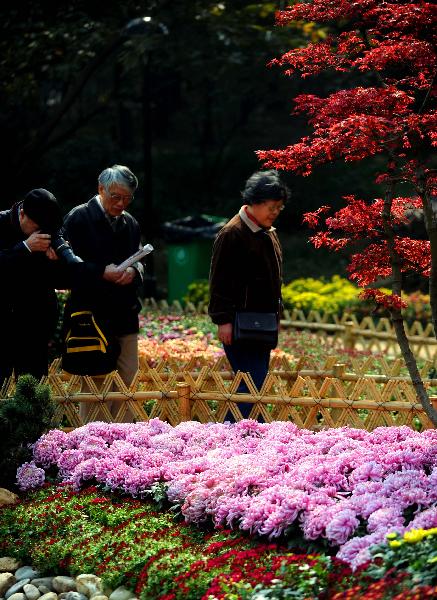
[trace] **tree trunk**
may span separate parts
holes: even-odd
[[[423,172],[418,174],[418,191],[423,203],[424,219],[430,245],[431,265],[429,280],[429,289],[430,301],[434,331],[435,336],[437,336],[437,219],[431,203],[431,195],[426,176]]]
[[[437,410],[435,410],[430,401],[417,365],[416,359],[411,349],[405,330],[402,315],[400,309],[390,309],[390,315],[401,352],[406,364],[410,377],[418,398],[425,412],[435,427],[437,427]],[[393,276],[392,292],[401,297],[402,281],[402,277],[400,261],[395,248],[395,238],[393,229],[391,223],[391,210],[394,192],[394,186],[393,182],[389,182],[387,186],[382,216],[383,220],[383,224],[389,250]],[[433,313],[433,323],[434,321],[434,311]]]

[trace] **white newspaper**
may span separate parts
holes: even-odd
[[[118,265],[117,269],[123,271],[137,262],[143,258],[154,250],[153,246],[150,244],[146,244],[135,253],[128,258],[119,265]]]

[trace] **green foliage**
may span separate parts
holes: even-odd
[[[160,510],[168,504],[167,497],[168,484],[163,482],[157,482],[152,484],[150,490],[150,494],[152,499]]]
[[[227,600],[252,600],[271,599],[280,600],[284,599],[305,600],[312,598],[318,598],[328,587],[330,574],[333,568],[332,559],[327,556],[313,556],[309,555],[308,562],[282,563],[270,585],[259,583],[255,584],[246,580],[234,582],[229,581],[222,586]]]
[[[330,280],[321,279],[305,278],[296,279],[288,284],[283,286],[282,291],[284,306],[291,309],[295,308],[300,309],[306,312],[313,310],[330,313],[339,313],[347,309],[352,309],[359,304],[358,295],[360,291],[358,287],[354,285],[346,279],[335,274]]]
[[[162,585],[175,586],[173,575],[185,573],[191,564],[202,559],[207,549],[214,556],[221,554],[235,545],[233,541],[238,535],[227,532],[208,533],[196,527],[177,522],[172,511],[157,511],[155,503],[102,492],[92,487],[76,493],[69,487],[43,489],[30,494],[20,504],[1,509],[0,530],[0,553],[33,563],[42,573],[67,572],[73,575],[85,572],[91,572],[101,576],[106,584],[114,588],[123,583],[132,588],[140,578],[145,597],[155,598]],[[251,548],[255,542],[238,537],[238,542],[241,547]],[[206,578],[201,578],[205,587],[213,575],[209,574]],[[160,562],[152,569],[148,562]]]
[[[436,585],[436,529],[406,533],[402,538],[392,535],[389,543],[376,548],[374,552],[375,561],[368,567],[354,573],[343,563],[322,553],[293,553],[276,544],[268,544],[228,530],[211,531],[179,522],[170,511],[157,510],[155,502],[130,498],[90,487],[77,493],[67,486],[43,488],[26,496],[16,505],[0,508],[0,555],[8,555],[33,564],[44,574],[92,572],[101,577],[106,585],[113,588],[122,584],[133,590],[140,600],[216,598],[229,600],[333,598],[356,598],[360,597],[393,598],[400,592],[411,589],[416,593],[426,589],[416,585]],[[155,490],[158,501],[164,491]],[[429,594],[415,597],[435,597]]]
[[[0,400],[0,486],[6,487],[14,485],[17,468],[23,463],[31,459],[31,451],[28,446],[33,443],[46,431],[54,425],[55,405],[51,399],[50,389],[48,385],[40,384],[32,375],[23,375],[18,378],[14,397]]]
[[[208,280],[201,279],[195,281],[188,285],[187,294],[183,298],[184,302],[191,302],[196,305],[200,303],[204,304],[208,304],[209,300],[209,284]]]
[[[404,533],[403,537],[396,533],[387,534],[387,542],[373,548],[372,555],[374,561],[367,571],[368,575],[374,579],[379,580],[392,570],[406,572],[407,576],[405,582],[411,586],[424,585],[437,585],[437,528],[430,529],[414,529]]]
[[[282,291],[284,306],[289,309],[300,309],[307,313],[312,310],[334,314],[341,316],[343,312],[353,313],[359,318],[369,315],[376,317],[387,316],[385,309],[381,307],[377,308],[373,302],[360,300],[359,295],[362,289],[352,283],[347,279],[338,275],[334,275],[329,279],[322,277],[318,279],[312,278],[298,278],[283,286]],[[420,320],[425,323],[431,319],[431,310],[429,302],[429,296],[418,291],[410,294],[402,293],[402,297],[407,304],[407,308],[403,309],[403,316],[408,321]],[[384,288],[379,288],[383,293],[390,294],[391,290]]]

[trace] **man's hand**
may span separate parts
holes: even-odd
[[[54,249],[50,246],[46,251],[45,253],[48,259],[53,260],[57,260],[59,259]]]
[[[136,273],[134,267],[128,267],[125,271],[120,271],[115,264],[111,264],[106,266],[103,276],[104,279],[118,285],[126,285],[132,283]]]
[[[31,252],[43,252],[45,253],[48,249],[50,245],[51,241],[51,237],[49,234],[34,232],[25,240],[27,246]]]
[[[135,269],[132,267],[128,267],[126,270],[121,272],[122,273],[121,277],[115,282],[119,285],[126,285],[132,283],[136,273]]]
[[[106,279],[105,280],[113,283],[117,283],[123,275],[123,271],[122,273],[115,264],[110,264],[105,267],[105,270],[103,274],[103,279]]]
[[[232,331],[233,327],[231,323],[227,323],[227,324],[218,325],[218,337],[221,342],[226,345],[231,345],[232,343]]]

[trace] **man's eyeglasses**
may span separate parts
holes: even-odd
[[[135,195],[122,195],[115,193],[110,193],[109,195],[112,201],[116,203],[121,202],[122,200],[123,204],[128,204],[133,200],[134,196]]]
[[[264,203],[264,205],[270,214],[275,214],[279,213],[284,210],[285,206],[284,205],[270,204]]]

